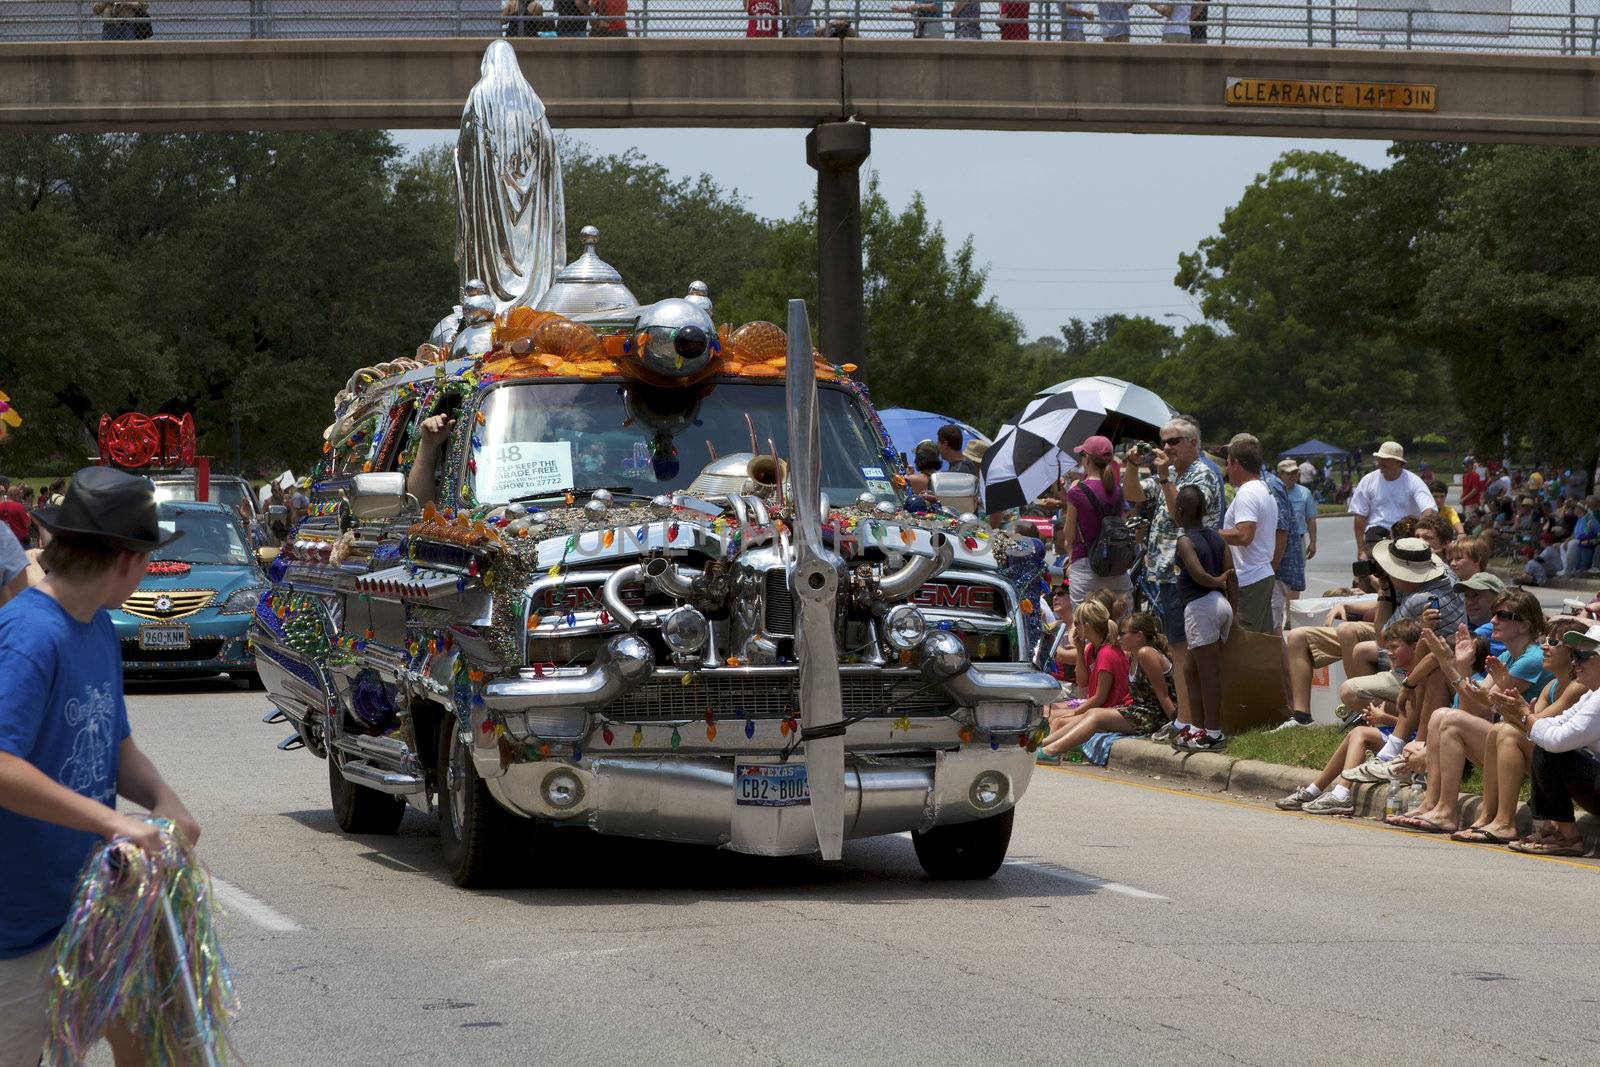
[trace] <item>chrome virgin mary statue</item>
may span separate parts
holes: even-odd
[[[463,291],[473,282],[480,282],[501,312],[526,295],[529,305],[542,295],[566,261],[564,198],[556,141],[540,98],[521,73],[515,50],[504,40],[490,43],[481,63],[481,76],[469,95],[462,117],[454,161],[458,199],[458,244],[456,257]]]

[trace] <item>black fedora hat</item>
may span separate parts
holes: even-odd
[[[72,476],[61,505],[37,508],[31,517],[53,535],[64,534],[90,536],[106,540],[121,548],[136,552],[152,551],[181,537],[181,530],[162,539],[153,485],[148,479],[109,467],[92,466],[81,469]]]

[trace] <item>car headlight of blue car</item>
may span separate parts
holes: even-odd
[[[253,613],[261,595],[266,585],[246,585],[233,590],[216,608],[219,615],[243,615]]]

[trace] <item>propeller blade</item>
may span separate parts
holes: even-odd
[[[840,859],[844,834],[844,733],[815,738],[815,732],[842,723],[842,702],[835,631],[838,584],[842,560],[822,543],[818,399],[806,305],[801,299],[789,301],[786,383],[795,540],[793,555],[787,564],[790,587],[797,603],[796,652],[799,663],[799,697],[812,810],[819,848],[824,860]]]

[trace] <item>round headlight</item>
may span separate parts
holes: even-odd
[[[912,605],[902,604],[890,609],[884,617],[884,626],[885,638],[892,647],[899,651],[908,651],[915,647],[927,631],[926,620],[918,609]]]
[[[969,798],[973,806],[981,810],[990,810],[1002,803],[1006,797],[1009,783],[1004,775],[997,771],[990,770],[982,773],[974,779],[969,790]]]
[[[681,606],[671,611],[662,622],[661,629],[663,639],[673,653],[688,654],[700,651],[706,646],[709,636],[709,624],[704,614],[692,607]]]
[[[583,786],[577,776],[566,770],[556,770],[545,777],[542,790],[546,802],[550,807],[560,810],[568,809],[579,803],[583,796]]]

